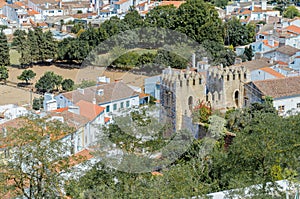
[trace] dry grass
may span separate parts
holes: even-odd
[[[9,104],[14,104],[21,105],[30,104],[30,99],[34,100],[32,99],[35,97],[39,97],[39,95],[33,93],[31,97],[30,94],[30,92],[22,89],[9,86],[5,85],[0,85],[0,105]]]
[[[96,81],[97,77],[101,76],[105,76],[110,78],[112,83],[113,81],[122,79],[126,83],[130,84],[134,86],[143,87],[145,76],[137,75],[127,72],[113,72],[107,71],[102,67],[89,67],[82,69],[68,69],[60,68],[53,65],[49,66],[34,66],[30,69],[34,71],[37,75],[31,82],[36,83],[41,76],[47,71],[52,71],[57,74],[63,76],[63,78],[68,78],[73,79],[76,85],[82,82],[82,80],[91,80]],[[4,104],[11,103],[22,105],[23,104],[28,104],[30,97],[29,92],[26,92],[20,89],[0,85],[0,104]],[[15,83],[20,82],[17,78],[22,72],[25,69],[20,69],[12,67],[9,67],[9,76],[8,80]]]

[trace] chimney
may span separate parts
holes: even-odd
[[[93,98],[93,99],[92,103],[95,104],[96,104],[96,98]]]
[[[268,42],[270,46],[274,47],[274,40],[272,39],[271,38]]]
[[[49,3],[47,1],[45,4],[45,8],[48,9],[49,7]]]
[[[196,66],[196,54],[194,52],[192,55],[192,67],[195,68]]]
[[[84,95],[84,89],[80,88],[76,89],[82,94]]]
[[[274,60],[273,61],[273,56],[268,62],[271,64],[273,64]]]
[[[102,89],[98,89],[97,92],[98,97],[99,96],[103,96],[104,94],[104,90]]]
[[[235,59],[234,65],[237,65],[242,63],[242,59],[238,57],[236,58]]]
[[[256,2],[252,1],[251,11],[254,11],[255,3]]]
[[[265,0],[261,0],[261,9],[263,10],[267,10],[267,1]]]
[[[58,4],[58,5],[61,10],[62,6],[62,1],[59,1]]]
[[[80,108],[77,106],[69,106],[68,109],[69,112],[74,113],[79,115],[80,113]]]

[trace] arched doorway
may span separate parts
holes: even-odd
[[[234,93],[234,100],[236,107],[239,107],[239,92],[237,89]]]

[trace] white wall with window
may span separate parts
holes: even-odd
[[[291,111],[292,113],[296,113],[299,112],[300,114],[300,95],[298,96],[291,96],[287,97],[279,98],[274,99],[273,104],[276,109],[280,115],[286,115]]]
[[[105,115],[108,116],[113,113],[114,114],[115,114],[123,110],[125,110],[134,107],[139,106],[139,96],[137,95],[130,98],[122,99],[115,101],[111,101],[113,102],[99,104],[99,106],[105,107]]]

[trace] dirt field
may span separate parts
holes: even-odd
[[[132,84],[132,85],[142,87],[145,76],[137,75],[132,74],[127,72],[114,72],[106,71],[105,68],[101,67],[89,67],[82,69],[66,69],[57,67],[53,65],[49,66],[35,66],[31,68],[30,69],[34,71],[37,75],[36,76],[31,82],[34,83],[47,71],[52,71],[57,74],[63,76],[63,78],[69,78],[73,80],[74,80],[75,84],[79,83],[83,80],[92,80],[96,81],[97,77],[101,76],[105,76],[110,78],[112,82],[118,79],[122,79],[125,83]],[[18,76],[22,73],[23,69],[13,68],[15,67],[8,67],[9,71],[9,76],[8,80],[14,82],[21,82],[17,79],[17,75]]]
[[[35,97],[39,97],[39,95],[33,93],[31,97],[29,91],[22,90],[22,89],[9,86],[5,85],[0,85],[0,105],[9,104],[16,104],[21,106],[22,105],[30,104],[30,99],[32,99]]]
[[[131,73],[118,72],[114,72],[106,71],[105,68],[96,67],[92,68],[93,67],[89,67],[82,69],[65,69],[57,67],[53,65],[51,66],[35,66],[29,69],[34,71],[37,75],[31,82],[34,83],[47,71],[52,71],[57,74],[63,76],[63,78],[69,78],[74,80],[75,84],[79,83],[83,80],[92,80],[96,81],[97,77],[101,76],[105,76],[110,78],[111,82],[122,79],[126,83],[143,88],[143,84],[145,76],[131,74]],[[15,88],[0,85],[0,104],[15,103],[20,105],[25,104],[29,102],[29,94],[22,90]],[[22,72],[24,70],[12,67],[8,67],[9,71],[9,76],[8,80],[15,83],[20,82],[17,78]]]

